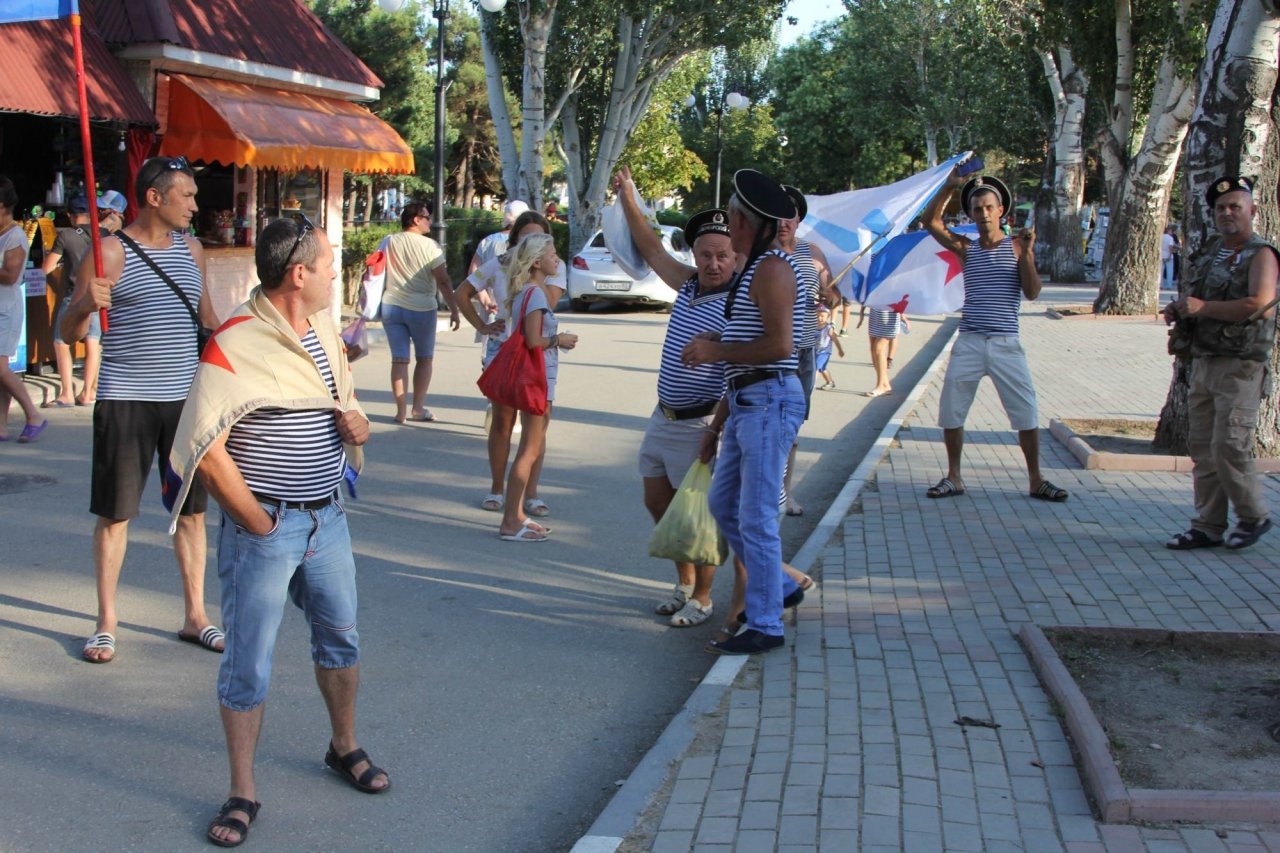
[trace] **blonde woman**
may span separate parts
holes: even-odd
[[[550,531],[529,518],[524,509],[525,490],[534,466],[544,449],[546,431],[551,415],[551,404],[554,399],[559,349],[571,350],[577,345],[577,336],[569,333],[557,334],[557,320],[551,309],[559,297],[547,283],[548,278],[557,273],[561,265],[551,235],[532,234],[523,238],[506,256],[505,268],[508,285],[504,306],[512,324],[520,323],[527,347],[544,351],[548,384],[547,410],[544,416],[521,412],[522,433],[515,459],[508,473],[506,493],[499,534],[504,541],[539,542],[546,540]]]

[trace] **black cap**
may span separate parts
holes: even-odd
[[[806,218],[808,209],[806,200],[803,193],[797,188],[789,185],[783,185],[783,188],[791,198],[796,207],[797,211],[796,219],[801,222]]]
[[[690,217],[683,229],[686,243],[692,248],[697,238],[705,234],[718,234],[728,237],[730,233],[727,223],[729,217],[724,209],[714,208],[699,212]]]
[[[736,172],[734,176],[735,195],[748,208],[764,218],[777,220],[796,218],[796,205],[782,185],[760,172],[752,169],[743,169]]]
[[[970,210],[970,200],[977,191],[988,190],[996,192],[1000,199],[1003,208],[1006,213],[1012,209],[1012,198],[1009,188],[1000,180],[992,176],[982,175],[972,179],[965,184],[961,191],[961,203],[963,211],[967,214]]]
[[[1219,197],[1230,192],[1243,191],[1252,195],[1253,189],[1253,182],[1248,178],[1241,176],[1224,176],[1214,181],[1207,190],[1206,197],[1209,204],[1214,205]]]
[[[68,203],[68,210],[72,213],[78,214],[89,213],[89,208],[88,199],[83,194],[78,194],[70,199]]]

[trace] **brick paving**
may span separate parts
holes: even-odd
[[[1255,631],[1280,629],[1280,534],[1246,551],[1168,552],[1162,541],[1188,525],[1191,480],[1186,474],[1085,471],[1045,430],[1041,432],[1044,475],[1073,494],[1065,505],[1030,501],[1020,452],[990,383],[984,383],[969,419],[965,460],[966,496],[929,501],[923,491],[945,473],[945,454],[936,420],[940,372],[815,565],[822,587],[799,607],[785,649],[748,664],[728,694],[723,737],[683,757],[651,844],[654,851],[1122,851],[1280,851],[1280,834],[1274,826],[1103,826],[1094,819],[1062,728],[1014,634],[1022,623]],[[1163,326],[1148,320],[1051,320],[1040,309],[1023,314],[1023,339],[1035,373],[1043,426],[1052,417],[1156,417],[1170,381]],[[958,726],[959,715],[997,721],[1000,729]],[[1267,500],[1280,508],[1280,482],[1267,477]]]

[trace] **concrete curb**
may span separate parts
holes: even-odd
[[[1280,813],[1280,791],[1232,791],[1181,789],[1131,789],[1124,784],[1111,754],[1108,737],[1085,697],[1041,629],[1027,622],[1019,631],[1019,636],[1047,690],[1062,708],[1065,726],[1074,741],[1081,760],[1083,778],[1104,823],[1123,823],[1147,821],[1214,822],[1270,822]],[[1169,634],[1164,629],[1113,629],[1118,633]],[[1214,632],[1219,636],[1255,636],[1240,632]]]
[[[1194,470],[1194,461],[1186,456],[1112,453],[1094,450],[1088,442],[1057,418],[1050,420],[1049,430],[1081,464],[1087,470],[1135,471],[1189,473]],[[1255,466],[1258,474],[1280,474],[1280,459],[1255,459]]]
[[[717,709],[723,697],[747,662],[749,657],[720,657],[708,673],[588,830],[572,847],[570,853],[614,853],[635,827],[644,811],[664,784],[672,766],[683,758],[695,736],[699,719]],[[895,437],[932,382],[941,364],[951,351],[958,333],[954,331],[941,350],[888,422],[861,462],[847,480],[813,531],[790,561],[795,568],[807,572],[844,519],[867,481],[888,452]]]

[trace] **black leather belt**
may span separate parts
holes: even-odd
[[[729,388],[734,391],[768,380],[776,380],[788,376],[798,376],[797,370],[756,370],[746,373],[731,377],[727,381]]]
[[[677,409],[659,402],[659,408],[667,419],[673,421],[685,420],[703,417],[713,412],[718,404],[718,400],[695,406]]]
[[[307,501],[286,501],[256,492],[251,493],[258,501],[277,506],[282,506],[288,510],[312,511],[324,508],[333,503],[336,497],[336,490],[325,497]]]

